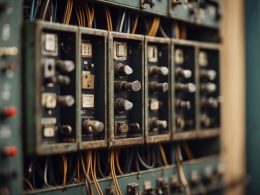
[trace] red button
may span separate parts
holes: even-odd
[[[4,108],[3,113],[4,116],[7,117],[12,117],[16,115],[16,108],[11,106],[9,107]]]
[[[2,154],[6,156],[12,157],[16,156],[18,152],[16,146],[7,146],[2,149]]]

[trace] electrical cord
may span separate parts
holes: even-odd
[[[147,169],[151,169],[155,167],[155,162],[154,160],[152,165],[147,165],[142,158],[138,150],[137,151],[137,156],[139,161],[142,165],[143,167]]]
[[[159,144],[159,148],[162,159],[165,166],[168,166],[169,165],[165,152],[163,147],[162,144]]]
[[[115,154],[116,164],[117,170],[118,170],[120,175],[123,175],[124,174],[121,168],[119,160],[120,151],[118,150],[116,150]]]
[[[131,33],[134,34],[136,33],[137,28],[139,19],[139,15],[136,15],[133,25],[133,27]]]
[[[185,190],[185,193],[188,195],[192,194],[191,193],[190,188],[185,176],[183,167],[182,162],[182,158],[181,149],[179,145],[176,145],[178,146],[173,149],[175,149],[176,163],[179,179],[181,183]]]

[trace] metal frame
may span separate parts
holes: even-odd
[[[168,38],[162,38],[145,36],[145,68],[144,66],[145,74],[145,124],[145,133],[146,143],[156,143],[170,141],[171,139],[173,126],[172,125],[172,120],[173,116],[171,115],[175,114],[173,111],[172,107],[173,105],[172,101],[173,99],[172,94],[173,96],[173,91],[174,81],[171,80],[172,76],[172,72],[171,53],[171,40]],[[166,45],[168,48],[168,70],[169,68],[168,81],[169,86],[168,95],[168,128],[169,132],[166,134],[157,135],[149,136],[149,127],[148,120],[149,116],[148,103],[148,94],[149,96],[148,89],[148,84],[149,86],[148,79],[149,76],[148,71],[148,61],[147,57],[148,45],[149,43],[162,44]]]
[[[40,119],[41,105],[40,107],[41,98],[40,94],[41,80],[40,60],[41,56],[40,50],[34,48],[41,48],[41,33],[43,29],[53,30],[60,31],[69,31],[75,34],[76,42],[78,42],[78,28],[71,26],[59,24],[55,24],[44,22],[39,22],[39,21],[32,23],[26,23],[26,28],[34,31],[26,33],[27,39],[27,50],[31,50],[32,53],[26,53],[26,61],[27,67],[25,71],[26,81],[26,87],[29,91],[26,91],[26,97],[32,97],[26,100],[27,105],[26,120],[26,130],[28,135],[27,146],[27,153],[35,153],[39,155],[59,153],[62,152],[76,151],[78,147],[77,143],[78,141],[78,137],[77,135],[79,122],[76,120],[76,129],[75,142],[72,143],[42,144],[41,139],[42,135]],[[75,102],[76,109],[79,107],[78,103],[80,102]],[[34,43],[35,44],[32,49],[30,43]],[[76,56],[75,57],[76,64],[78,64],[78,60]],[[75,75],[78,70],[78,66],[76,66]],[[34,76],[34,82],[32,82],[31,77]],[[75,53],[76,55],[78,52],[77,46]],[[75,98],[77,100],[77,93]]]
[[[108,33],[107,31],[81,27],[79,30],[78,52],[78,62],[80,62],[81,56],[80,50],[81,46],[82,35],[86,35],[103,37],[104,39],[104,57],[104,61],[105,63],[103,69],[104,67],[104,98],[105,106],[104,110],[105,118],[104,124],[105,128],[104,127],[105,136],[104,140],[83,141],[81,139],[81,134],[82,130],[81,129],[81,125],[79,124],[78,138],[79,142],[79,149],[103,148],[107,146],[108,130],[107,118],[108,114],[106,111],[107,105],[107,90],[108,86],[107,81],[107,61],[108,63],[107,54],[107,43]],[[80,83],[80,85],[77,85],[77,89],[78,97],[77,101],[79,102],[78,106],[79,104],[77,115],[78,120],[79,118],[79,123],[81,123],[81,115],[80,115],[82,99],[81,101],[81,72],[80,68],[78,68],[77,75],[77,83]]]
[[[140,35],[130,34],[121,33],[113,32],[109,32],[109,47],[108,45],[109,53],[109,61],[108,76],[109,80],[108,95],[108,100],[109,104],[108,107],[109,115],[108,113],[109,119],[109,123],[108,121],[109,129],[109,134],[108,145],[109,147],[124,146],[138,144],[144,144],[144,128],[142,130],[143,134],[142,136],[137,138],[133,138],[115,139],[114,134],[115,130],[114,125],[114,72],[113,43],[114,38],[117,38],[129,40],[136,40],[141,42],[143,47],[142,50],[142,63],[141,65],[143,74],[144,72],[144,57],[143,59],[144,53],[144,36]],[[142,113],[142,127],[144,127],[144,108],[143,109],[144,101],[144,77],[142,77],[142,109],[141,107]]]

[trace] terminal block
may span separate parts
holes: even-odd
[[[220,87],[220,51],[218,45],[213,45],[207,46],[207,44],[201,44],[198,50],[198,54],[199,78],[199,87],[200,85],[199,94],[199,102],[200,110],[199,108],[200,116],[199,114],[200,128],[205,129],[220,128],[220,111],[222,99],[220,92],[221,88]]]
[[[187,41],[180,42],[174,41],[173,57],[175,69],[174,72],[175,81],[174,85],[175,91],[175,97],[173,100],[173,104],[175,108],[175,120],[173,120],[175,124],[176,130],[178,132],[195,130],[196,124],[196,99],[195,101],[196,95],[196,89],[197,91],[195,76],[195,45]]]
[[[25,62],[26,66],[24,71],[25,85],[25,92],[24,105],[26,105],[25,125],[27,144],[27,153],[46,154],[73,151],[77,149],[77,130],[76,109],[77,105],[76,96],[76,82],[77,54],[78,28],[63,25],[40,22],[25,24],[25,33],[26,37],[25,46]]]
[[[145,40],[145,110],[145,118],[146,140],[149,143],[153,143],[165,141],[169,141],[171,137],[171,96],[172,89],[171,91],[172,83],[170,80],[171,76],[170,43],[170,39],[158,38],[150,37],[146,37]]]
[[[109,74],[110,84],[108,98],[109,96],[109,128],[110,132],[109,139],[109,146],[127,145],[140,144],[144,143],[144,127],[143,123],[144,119],[144,110],[143,106],[144,102],[144,80],[143,76],[144,72],[144,40],[143,36],[118,33],[110,33],[109,36],[109,60]]]
[[[80,108],[80,122],[81,126],[79,135],[80,135],[80,149],[105,147],[107,143],[106,137],[107,139],[106,106],[106,85],[107,81],[106,77],[107,53],[107,32],[105,31],[86,28],[80,28],[80,39],[79,43],[80,47],[79,51],[80,57],[80,63],[79,75],[80,81],[81,85],[76,85],[80,87],[79,92],[80,92],[79,96]]]

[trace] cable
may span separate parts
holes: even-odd
[[[63,164],[63,182],[62,183],[63,187],[65,187],[67,183],[67,169],[68,171],[67,164],[67,159],[66,155],[62,154],[64,155],[61,155],[62,160]]]
[[[175,150],[176,162],[177,168],[179,179],[181,183],[185,190],[185,193],[188,195],[192,194],[191,193],[190,188],[185,176],[184,171],[182,164],[182,157],[181,150],[179,145],[176,145],[178,146],[174,148]]]
[[[96,177],[96,154],[94,151],[94,158],[93,156],[94,162],[92,162],[92,151],[89,151],[89,152],[91,156],[90,158],[91,164],[90,170],[94,184],[96,188],[97,192],[99,195],[103,195],[103,193]]]
[[[24,177],[23,176],[23,180],[27,185],[30,189],[30,190],[34,190],[34,189],[30,181]]]
[[[120,189],[118,181],[116,176],[114,162],[115,158],[114,160],[115,156],[115,152],[113,149],[110,154],[110,161],[111,173],[115,189],[116,194],[118,195],[122,195],[122,193]]]
[[[142,165],[144,167],[147,169],[151,169],[155,167],[155,162],[154,160],[152,165],[147,165],[143,160],[140,155],[139,151],[137,151],[137,156],[139,161]]]
[[[169,38],[162,26],[160,25],[159,29],[161,34],[164,36],[162,37]]]
[[[101,177],[104,178],[106,177],[103,173],[101,169],[100,156],[98,152],[97,157],[98,170]]]
[[[120,175],[123,175],[124,174],[120,166],[119,157],[119,155],[120,151],[118,150],[117,149],[115,154],[116,160],[116,164],[118,172],[119,170]]]
[[[159,148],[162,159],[165,166],[168,166],[169,164],[164,150],[163,146],[160,144],[159,143]]]
[[[193,159],[193,155],[189,146],[186,141],[184,142],[183,143],[184,149],[188,159],[190,160]]]
[[[136,33],[136,30],[138,25],[139,15],[136,15],[133,26],[131,33],[134,34]]]

